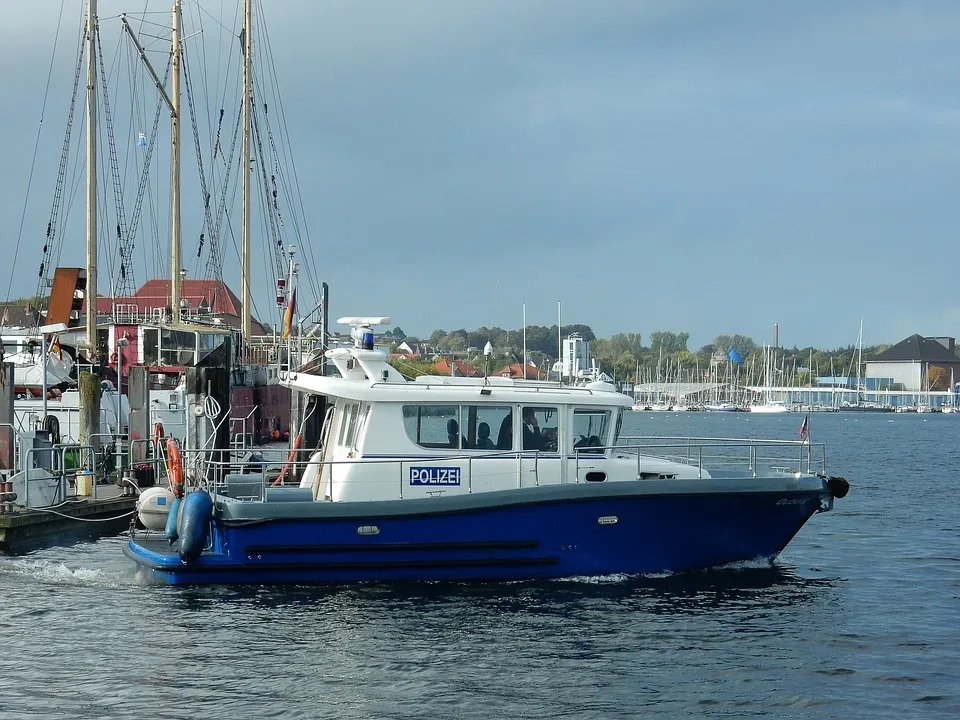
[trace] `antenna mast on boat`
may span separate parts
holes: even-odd
[[[96,334],[97,306],[97,193],[96,185],[97,157],[96,127],[97,113],[96,82],[96,33],[97,13],[96,0],[88,0],[87,7],[86,39],[87,47],[87,137],[86,160],[87,164],[86,183],[86,282],[85,291],[87,303],[86,312],[86,343],[91,362],[97,349]]]
[[[246,357],[251,335],[251,313],[252,309],[250,277],[251,231],[251,168],[250,143],[252,104],[252,68],[251,64],[252,46],[252,0],[245,0],[244,11],[243,55],[244,59],[242,108],[243,124],[242,149],[242,184],[243,206],[241,268],[241,294],[242,316],[241,328],[242,338],[242,356]]]
[[[172,40],[171,45],[172,59],[171,72],[172,76],[171,95],[170,99],[171,103],[171,299],[172,323],[177,326],[181,321],[181,297],[182,293],[181,258],[180,144],[180,126],[181,32],[181,0],[174,0],[172,15]]]

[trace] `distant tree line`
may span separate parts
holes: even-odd
[[[659,370],[675,379],[678,366],[683,375],[690,376],[698,370],[702,375],[730,364],[730,349],[735,349],[744,366],[760,369],[765,361],[764,346],[748,336],[740,334],[720,334],[711,342],[693,351],[688,347],[689,333],[660,330],[650,332],[646,344],[640,332],[617,333],[608,338],[598,338],[588,324],[562,325],[559,334],[564,338],[576,332],[590,343],[591,355],[603,371],[619,380],[651,379]],[[434,348],[438,356],[456,356],[491,374],[510,364],[523,360],[524,330],[480,327],[476,329],[434,330],[424,341]],[[811,376],[853,377],[857,375],[857,347],[851,345],[833,349],[806,347],[777,348],[775,363],[779,369],[790,369],[793,382],[801,385],[810,382]],[[557,326],[529,325],[526,329],[527,359],[546,372],[559,356]],[[383,335],[397,344],[402,341],[421,342],[419,338],[408,336],[398,326]],[[867,359],[888,348],[889,343],[863,347],[862,356]],[[422,358],[418,374],[431,373],[432,358]],[[485,360],[482,349],[489,340],[493,348],[493,355]]]

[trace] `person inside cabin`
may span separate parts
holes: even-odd
[[[453,448],[458,448],[460,440],[459,425],[456,419],[451,418],[447,422],[447,433],[449,446]]]
[[[490,438],[490,428],[488,423],[484,422],[480,422],[477,427],[477,443],[476,447],[480,449],[494,449],[497,447]]]
[[[544,439],[541,433],[534,408],[526,407],[523,411],[522,419],[523,423],[523,450],[540,450],[544,449]]]
[[[543,432],[543,440],[544,444],[543,449],[549,452],[557,452],[558,448],[558,428],[554,427],[546,427]]]

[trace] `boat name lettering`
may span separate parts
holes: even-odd
[[[779,505],[802,505],[806,503],[806,499],[796,499],[784,498],[779,500],[776,504]]]
[[[414,466],[410,468],[409,484],[412,486],[424,486],[428,485],[433,486],[439,485],[448,486],[458,486],[461,484],[460,467],[418,467]]]

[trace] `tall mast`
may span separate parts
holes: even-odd
[[[87,304],[86,311],[86,345],[92,361],[97,349],[96,326],[97,310],[97,202],[96,181],[97,159],[96,124],[97,116],[95,43],[97,16],[96,0],[88,0],[87,7],[86,39],[87,67],[87,145],[86,152],[87,172],[86,183],[86,285],[85,292]]]
[[[244,19],[243,54],[244,60],[242,111],[243,123],[242,160],[241,164],[242,176],[242,211],[243,215],[242,228],[241,285],[242,323],[241,325],[243,356],[246,357],[246,349],[249,345],[251,334],[251,269],[250,265],[251,245],[251,161],[250,145],[252,100],[252,0],[245,0]]]
[[[172,41],[171,45],[172,59],[171,126],[171,301],[172,323],[177,326],[181,321],[181,210],[180,187],[180,94],[181,52],[181,0],[174,0],[172,15]]]

